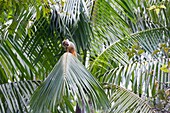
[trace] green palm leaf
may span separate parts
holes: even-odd
[[[21,82],[17,82],[2,84],[0,86],[0,112],[3,113],[10,112],[14,113],[19,112],[28,112],[29,107],[28,105],[30,98],[37,86],[39,86],[39,82],[37,81],[19,81]]]
[[[89,68],[93,75],[99,77],[109,70],[113,68],[118,66],[118,63],[122,64],[120,65],[125,65],[131,62],[134,62],[128,55],[129,50],[132,49],[135,44],[142,48],[143,52],[147,54],[151,54],[149,55],[154,58],[158,58],[159,54],[157,56],[156,53],[153,57],[152,55],[154,52],[159,46],[159,44],[163,43],[167,44],[167,43],[169,39],[169,28],[159,28],[155,29],[147,30],[133,34],[129,37],[127,37],[114,43],[109,46],[97,57],[95,57],[95,60],[91,62],[91,63]],[[147,57],[146,59],[148,59]]]
[[[137,95],[132,92],[128,91],[128,90],[118,86],[111,84],[107,84],[107,82],[104,86],[107,90],[110,95],[110,100],[112,104],[111,108],[109,112],[111,113],[115,112],[116,113],[128,112],[135,113],[139,112],[142,113],[154,113],[154,112],[151,107],[147,104],[145,100],[142,99]]]
[[[152,1],[154,0],[148,1],[139,1],[133,0],[129,1],[109,0],[110,1],[97,0],[94,5],[93,8],[92,13],[92,17],[94,37],[92,41],[93,47],[92,51],[97,51],[97,54],[102,52],[101,51],[102,47],[106,48],[116,41],[118,39],[122,39],[127,38],[123,36],[128,36],[133,33],[135,33],[149,29],[158,28],[163,27],[169,25],[169,19],[167,18],[170,10],[169,9],[168,4],[169,6],[169,2],[162,1]],[[165,10],[166,9],[161,9],[159,15],[155,15],[153,11],[149,11],[148,8],[156,4],[161,4],[168,8]]]
[[[128,89],[130,89],[135,93],[139,95],[145,94],[148,96],[154,96],[158,90],[159,89],[164,89],[164,85],[166,85],[162,83],[168,83],[168,82],[170,79],[168,72],[166,72],[161,68],[165,65],[168,66],[169,64],[169,59],[161,59],[157,60],[153,60],[140,62],[132,63],[126,65],[111,69],[107,72],[100,78],[101,82],[108,83],[113,83],[117,85],[120,85]],[[156,85],[156,83],[158,84],[160,85]],[[170,84],[165,84],[168,85]]]
[[[72,112],[73,108],[72,107],[68,108],[68,105],[69,107],[71,102],[72,106],[76,101],[81,108],[82,106],[82,99],[84,102],[84,104],[89,106],[88,103],[89,99],[90,99],[94,108],[98,108],[102,107],[105,108],[109,106],[107,97],[99,84],[93,77],[86,69],[77,59],[76,57],[69,53],[65,53],[60,59],[53,69],[52,71],[44,82],[36,91],[33,96],[31,100],[31,108],[32,112],[47,112],[46,110],[48,109],[53,112],[54,112],[58,105],[63,110],[62,108],[66,109],[70,109]],[[44,99],[41,100],[37,99],[40,97]],[[73,99],[74,103],[71,101],[68,99]],[[63,107],[62,103],[66,104],[64,106],[66,107]],[[67,97],[69,98],[64,98]]]
[[[17,40],[21,47],[22,52],[27,55],[27,56],[32,62],[35,66],[36,67],[42,72],[39,77],[41,78],[38,78],[42,80],[44,76],[44,73],[47,73],[46,77],[50,71],[55,64],[55,63],[64,52],[63,48],[61,46],[62,39],[60,39],[58,34],[56,34],[53,36],[51,35],[50,24],[45,18],[42,17],[37,20],[36,20],[32,26],[29,30],[30,34],[28,34],[20,40]]]
[[[0,49],[0,63],[1,67],[0,68],[0,72],[2,76],[0,79],[4,79],[3,83],[6,83],[8,78],[11,81],[16,81],[16,79],[20,79],[21,80],[25,79],[29,80],[34,78],[43,80],[45,78],[44,74],[45,72],[47,76],[55,64],[54,62],[57,61],[62,52],[61,45],[59,48],[60,41],[56,41],[56,39],[52,38],[51,37],[49,29],[50,25],[47,21],[48,15],[47,18],[43,18],[45,13],[44,8],[45,3],[48,7],[48,4],[46,0],[42,3],[41,2],[29,1],[28,0],[24,1],[23,0],[21,4],[18,2],[9,0],[8,2],[4,2],[4,6],[5,8],[7,4],[9,5],[6,11],[4,8],[5,14],[2,18],[4,18],[4,21],[0,22],[2,34],[0,32],[0,37],[5,40],[1,40]],[[11,13],[7,12],[12,8]],[[47,65],[43,66],[41,66],[45,64]],[[37,75],[37,72],[41,72],[39,73]],[[58,58],[56,57],[58,54]]]
[[[84,51],[88,50],[91,43],[90,42],[92,38],[92,30],[90,20],[90,15],[93,2],[92,0],[84,1],[86,0],[66,0],[66,1],[59,3],[61,2],[55,4],[52,12],[51,25],[52,31],[57,31],[57,35],[59,36],[60,40],[66,38],[71,40],[76,44],[78,53],[83,53],[84,55]]]
[[[1,80],[3,78],[7,80],[0,83],[7,83],[8,81],[9,80],[13,82],[13,81],[17,81],[17,79],[23,80],[26,79],[28,80],[33,79],[33,75],[34,77],[37,73],[37,72],[33,65],[27,57],[26,55],[21,52],[21,48],[18,43],[18,42],[14,40],[11,37],[7,40],[2,42],[2,45],[0,47],[0,58],[1,70],[0,70],[2,74],[1,75],[0,82]]]

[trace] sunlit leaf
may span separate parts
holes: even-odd
[[[138,55],[140,55],[145,52],[145,51],[141,49],[139,50],[138,51]]]
[[[156,8],[156,6],[154,5],[150,7],[149,6],[148,10],[152,10]]]
[[[160,52],[160,50],[156,50],[151,54],[153,55],[158,54],[156,53]]]
[[[162,65],[162,67],[160,69],[164,72],[168,72],[166,73],[170,72],[170,71],[167,66],[168,65]]]
[[[156,8],[155,11],[157,15],[159,14],[160,10],[160,8]]]
[[[160,5],[159,7],[163,9],[166,9],[165,5]]]

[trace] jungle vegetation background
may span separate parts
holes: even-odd
[[[85,104],[86,111],[90,112],[91,106],[93,111],[110,113],[135,112],[147,113],[156,112],[161,112],[165,113],[170,111],[170,63],[169,59],[170,55],[170,0],[0,0],[0,112],[5,113],[42,112],[47,113],[66,112],[64,113],[74,112],[77,104],[82,108]],[[64,39],[68,39],[75,43],[78,54],[78,58],[66,53],[61,44]],[[89,99],[92,102],[89,104]]]

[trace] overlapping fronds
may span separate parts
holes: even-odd
[[[135,93],[141,96],[142,95],[144,94],[148,96],[154,96],[156,93],[158,89],[162,89],[167,88],[164,86],[169,86],[170,84],[168,83],[170,80],[169,73],[162,70],[162,68],[164,65],[168,66],[169,64],[169,59],[156,59],[158,60],[153,60],[140,62],[132,63],[122,66],[117,67],[110,70],[101,77],[100,80],[105,83],[112,83],[118,85],[124,86],[125,88],[130,89]]]
[[[93,7],[91,19],[92,20],[92,24],[94,35],[93,42],[92,40],[93,45],[93,49],[97,49],[95,50],[100,51],[100,49],[102,49],[101,45],[108,46],[118,39],[122,38],[125,34],[127,35],[132,32],[131,31],[128,26],[127,22],[125,20],[124,16],[120,14],[113,4],[113,1],[97,0],[94,5]]]
[[[7,83],[8,81],[9,80],[13,82],[14,81],[27,79],[28,80],[33,80],[33,79],[38,72],[37,71],[34,67],[33,65],[27,57],[21,52],[21,48],[17,42],[11,38],[10,38],[7,40],[2,42],[2,45],[0,47],[0,65],[1,72],[0,83]]]
[[[3,4],[2,10],[4,10],[5,11],[0,14],[3,20],[0,20],[0,29],[1,31],[0,36],[1,42],[0,49],[2,50],[0,53],[1,60],[0,65],[1,65],[0,72],[2,76],[1,79],[4,79],[3,83],[7,82],[7,78],[11,81],[21,80],[25,79],[29,80],[34,78],[41,79],[41,80],[45,78],[51,70],[55,63],[58,59],[62,52],[61,45],[59,48],[58,46],[61,41],[57,41],[51,37],[49,29],[50,28],[48,20],[49,14],[48,16],[50,10],[49,5],[49,1],[44,0],[43,2],[37,1],[30,1],[26,0],[21,2],[22,3],[15,1],[8,0],[10,1],[4,1]],[[37,72],[41,72],[39,73],[37,75]],[[50,4],[53,1],[51,0]]]
[[[52,21],[56,20],[59,22],[53,24],[55,24],[55,25],[59,24],[60,27],[65,27],[63,26],[62,25],[62,24],[69,28],[70,27],[74,27],[80,19],[80,14],[83,13],[87,16],[90,17],[90,13],[93,3],[93,1],[91,0],[85,0],[87,1],[83,0],[62,0],[55,4],[50,7],[53,7]],[[57,20],[58,18],[60,20]]]
[[[58,35],[59,33],[60,39],[62,39],[67,38],[73,41],[74,41],[77,46],[77,49],[79,53],[85,51],[83,50],[88,50],[91,43],[90,42],[92,34],[92,30],[90,20],[90,15],[93,4],[93,0],[67,0],[65,1],[61,1],[57,3],[54,5],[52,6],[54,7],[52,12],[51,25],[52,31],[57,31]],[[82,49],[83,51],[81,51]]]
[[[29,105],[30,98],[37,86],[39,86],[39,83],[41,82],[35,81],[19,81],[21,82],[17,82],[2,84],[0,86],[0,112],[2,113],[13,112],[11,113],[22,112],[28,112],[29,108],[29,107],[28,103]]]
[[[120,40],[114,43],[107,48],[97,57],[96,57],[94,61],[92,61],[89,68],[93,75],[98,76],[98,77],[114,67],[118,66],[118,62],[119,63],[122,65],[128,64],[128,63],[132,62],[132,58],[131,60],[128,54],[130,50],[131,51],[134,49],[133,46],[138,45],[143,51],[143,53],[146,53],[150,55],[150,57],[158,58],[159,55],[155,54],[153,57],[152,55],[156,49],[157,50],[159,48],[159,44],[164,43],[168,43],[169,39],[169,28],[159,28],[157,29],[153,29],[140,32],[134,34],[129,37],[125,38],[124,40]],[[100,71],[97,71],[98,70]]]
[[[64,51],[61,46],[62,40],[66,38],[70,39],[75,43],[84,63],[90,59],[89,69],[96,78],[102,83],[107,83],[104,86],[112,104],[111,108],[109,112],[151,112],[151,108],[139,97],[144,94],[153,97],[159,89],[164,89],[165,85],[169,85],[169,40],[170,33],[169,30],[170,20],[169,16],[170,12],[170,4],[169,0],[147,0],[143,1],[139,0],[56,0],[26,0],[22,1],[14,0],[4,0],[0,2],[0,85],[0,112],[51,112],[74,112],[77,103],[81,108],[86,104],[89,111],[89,98],[94,108],[102,106],[108,105],[107,97],[103,90],[89,72],[73,57],[69,53],[64,54],[57,64],[56,63]],[[49,76],[32,98],[31,111],[28,105],[30,97],[38,83],[29,81],[17,82],[21,80],[33,80],[37,79],[44,80],[49,74]],[[133,91],[131,92],[115,85],[120,85]],[[50,74],[49,73],[54,66],[54,68]],[[16,83],[6,83],[10,81]]]
[[[42,12],[43,10],[43,14],[42,16],[44,17],[51,11],[46,8],[49,7],[49,3],[47,0],[43,0],[43,2],[41,2],[38,0],[25,0],[20,2],[18,1],[9,0],[7,1],[1,1],[0,6],[1,7],[0,12],[1,12],[0,15],[1,16],[0,23],[1,27],[0,28],[0,39],[1,43],[2,41],[7,39],[9,35],[12,35],[14,37],[18,37],[18,34],[21,38],[23,34],[23,30],[25,32],[26,28],[27,30],[33,21],[34,23],[34,20],[39,19]],[[52,0],[51,1],[52,3]]]
[[[132,35],[130,34],[135,33],[149,29],[158,28],[162,27],[169,26],[169,18],[167,18],[170,11],[168,5],[169,7],[170,2],[167,0],[160,2],[162,1],[156,1],[152,0],[148,1],[137,1],[133,0],[129,1],[111,0],[109,1],[101,0],[97,0],[94,5],[92,14],[92,18],[94,35],[95,37],[93,41],[92,40],[93,47],[92,51],[96,50],[95,53],[97,50],[97,54],[101,52],[103,48],[106,48],[119,39],[124,39],[126,35],[127,36]],[[155,6],[155,9],[151,10],[149,10],[149,8]],[[155,10],[159,10],[159,15],[158,13],[157,15]],[[165,7],[163,8],[159,8],[159,6]]]
[[[32,25],[31,29],[29,29],[30,34],[29,34],[25,37],[22,38],[22,40],[16,40],[20,43],[21,49],[21,51],[28,56],[28,57],[32,62],[35,66],[36,66],[42,71],[42,75],[40,76],[44,76],[44,73],[46,73],[46,77],[49,72],[50,72],[52,68],[55,64],[59,58],[63,53],[64,52],[61,46],[62,39],[60,39],[58,34],[55,34],[53,37],[50,29],[50,25],[48,21],[48,20],[42,17],[39,20],[35,21],[34,25]]]

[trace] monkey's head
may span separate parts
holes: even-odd
[[[63,41],[62,44],[64,47],[65,48],[66,48],[70,45],[70,41],[67,39]]]
[[[63,47],[67,50],[66,51],[71,53],[75,56],[77,56],[76,53],[76,49],[74,43],[73,43],[67,39],[62,42]]]

